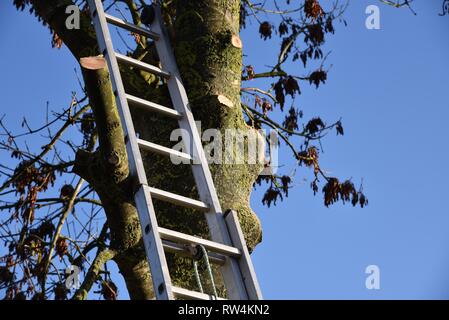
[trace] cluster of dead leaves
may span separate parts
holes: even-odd
[[[306,0],[304,4],[304,11],[307,18],[312,18],[310,19],[315,20],[324,16],[324,12],[318,1],[319,0]]]
[[[313,145],[306,150],[298,152],[296,156],[299,161],[299,165],[303,164],[308,167],[312,167],[313,165],[315,177],[316,176],[317,176],[320,170],[319,161],[319,154],[317,149]]]
[[[292,181],[291,176],[284,175],[279,177],[277,176],[267,176],[261,177],[255,182],[260,185],[263,180],[271,182],[270,188],[266,191],[261,202],[269,207],[273,204],[275,205],[279,197],[283,201],[283,195],[288,196],[288,192],[290,188],[290,185]]]
[[[288,76],[284,77],[280,77],[278,81],[273,85],[273,88],[275,92],[276,101],[278,102],[280,106],[282,111],[285,104],[285,96],[289,94],[292,98],[296,95],[294,94],[299,94],[301,93],[298,81],[293,77],[291,76]]]
[[[39,192],[46,191],[49,187],[54,185],[56,178],[53,170],[46,166],[36,167],[35,164],[27,160],[24,160],[17,166],[14,172],[15,179],[12,184],[16,191],[20,196],[15,207],[14,218],[18,218],[20,212],[21,212],[21,216],[24,222],[31,223],[34,221],[34,212],[36,205],[37,196]]]
[[[245,80],[250,80],[254,79],[255,73],[254,67],[251,65],[246,65],[244,69],[243,76]]]
[[[13,280],[13,274],[7,266],[0,266],[0,286],[7,284]]]
[[[51,168],[44,166],[38,168],[32,163],[30,161],[24,160],[17,166],[14,172],[14,176],[17,176],[16,180],[13,182],[13,186],[18,194],[23,194],[29,189],[33,187],[37,187],[44,192],[51,184],[52,187],[55,180],[54,172]]]
[[[60,198],[64,199],[68,199],[71,198],[74,194],[75,190],[73,186],[69,184],[66,184],[61,188],[60,193]]]
[[[298,123],[298,117],[302,116],[301,112],[296,109],[292,106],[289,110],[282,124],[285,129],[289,130],[290,131],[286,133],[289,135],[292,135],[292,131],[293,132],[299,128]]]
[[[68,253],[68,249],[69,247],[67,242],[65,238],[61,237],[59,237],[56,242],[55,249],[56,252],[60,258],[62,258]]]
[[[272,37],[273,30],[273,26],[270,22],[266,21],[265,21],[261,23],[259,27],[259,32],[262,39],[266,40]]]
[[[258,96],[256,96],[255,99],[255,107],[259,107],[261,108],[264,115],[267,115],[268,111],[271,111],[273,108],[272,104],[266,99],[262,99]]]
[[[327,79],[327,72],[321,69],[316,71],[315,71],[310,74],[309,79],[310,84],[312,84],[313,83],[317,89],[322,81],[323,85]]]
[[[306,124],[305,129],[305,133],[306,133],[312,136],[319,132],[325,128],[325,125],[321,118],[317,117],[312,119]]]
[[[355,188],[353,183],[349,180],[347,180],[342,183],[340,183],[338,179],[334,177],[329,178],[327,182],[323,188],[324,198],[324,203],[326,207],[340,200],[344,202],[350,202],[355,207],[358,203],[362,208],[368,204],[368,200],[361,190],[357,191]]]

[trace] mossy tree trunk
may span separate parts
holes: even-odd
[[[175,16],[172,30],[174,51],[196,120],[201,121],[201,129],[216,128],[222,131],[231,128],[246,132],[251,130],[244,121],[240,105],[240,93],[242,62],[242,51],[238,36],[240,0],[176,0],[175,5]],[[84,81],[96,121],[100,148],[92,153],[81,150],[77,153],[74,172],[86,179],[95,189],[103,204],[111,234],[112,243],[111,247],[116,253],[113,258],[125,280],[131,299],[148,299],[153,297],[151,278],[141,242],[141,232],[132,196],[123,135],[107,69],[99,68],[92,70],[82,67]],[[253,184],[261,169],[261,165],[226,164],[210,166],[223,210],[231,208],[238,212],[250,251],[261,241],[261,228],[258,218],[249,206],[249,199]],[[81,30],[69,31],[65,28],[64,11],[67,5],[72,4],[70,0],[31,0],[36,12],[62,39],[77,59],[98,54],[94,32],[87,16],[83,14]],[[174,165],[166,158],[144,153],[143,156],[150,185],[187,196],[197,196],[190,169],[183,165]],[[165,227],[203,236],[207,236],[207,227],[201,213],[155,201],[155,206],[160,224]],[[170,146],[170,134],[178,124],[158,115],[136,109],[132,109],[136,130],[143,139]],[[153,77],[142,72],[124,68],[122,71],[126,92],[164,104],[170,105],[166,87],[158,85]],[[186,287],[194,287],[190,260],[169,256],[173,282]],[[83,292],[76,298],[85,298],[87,292]]]

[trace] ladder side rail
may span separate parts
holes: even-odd
[[[125,93],[118,64],[113,47],[108,25],[101,0],[88,0],[91,15],[95,29],[100,50],[107,62],[109,72],[114,94],[116,98],[117,105],[125,137],[130,170],[130,175],[138,178],[138,184],[147,184],[146,178],[143,165],[138,146],[134,128]]]
[[[228,210],[225,214],[225,220],[227,224],[230,236],[233,242],[233,246],[240,250],[242,257],[239,261],[240,268],[242,273],[243,280],[250,300],[261,300],[263,299],[261,291],[254,268],[252,263],[246,263],[251,260],[250,255],[247,247],[243,232],[242,232],[237,213],[233,210]]]
[[[142,231],[142,235],[146,254],[151,273],[155,297],[159,300],[174,300],[173,289],[169,270],[162,241],[159,234],[159,228],[155,214],[150,214],[155,212],[148,187],[143,184],[135,196],[135,201],[138,213]]]

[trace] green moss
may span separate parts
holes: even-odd
[[[199,34],[203,32],[204,20],[200,13],[195,10],[188,10],[176,17],[175,27],[177,30],[177,39],[187,39]]]
[[[196,61],[196,55],[194,51],[194,49],[190,42],[186,41],[181,41],[183,42],[178,43],[176,47],[176,51],[175,53],[177,57],[178,63],[179,64],[185,67],[194,65]]]

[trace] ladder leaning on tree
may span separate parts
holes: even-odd
[[[221,265],[221,271],[229,299],[262,299],[261,293],[242,231],[236,213],[230,210],[223,214],[201,142],[172,50],[162,18],[160,6],[154,3],[151,8],[153,21],[150,29],[137,26],[105,13],[101,0],[88,0],[91,15],[95,28],[99,47],[107,62],[111,80],[124,132],[130,171],[130,175],[134,178],[136,187],[134,197],[142,229],[143,238],[147,259],[150,266],[155,295],[157,299],[173,299],[177,298],[198,299],[222,299],[216,296],[189,290],[172,285],[164,250],[171,251],[184,251],[187,244],[207,254],[205,259]],[[200,200],[196,200],[148,186],[139,148],[155,153],[182,158],[190,161]],[[193,155],[173,150],[138,138],[136,134],[129,109],[129,105],[147,108],[148,112],[157,112],[163,115],[177,119],[184,136],[183,141],[192,141]],[[159,228],[152,202],[152,198],[203,211],[208,225],[212,241],[160,227]],[[158,75],[166,80],[174,109],[170,108],[126,94],[121,78],[118,62]],[[108,23],[154,40],[162,68],[158,68],[114,51]]]

